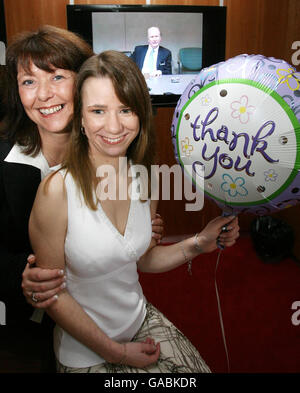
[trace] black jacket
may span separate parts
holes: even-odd
[[[0,144],[0,301],[4,302],[6,307],[6,325],[15,324],[19,324],[23,319],[28,319],[33,310],[31,306],[27,304],[21,288],[22,274],[26,265],[28,256],[31,252],[31,249],[28,234],[28,222],[31,210],[38,187],[41,180],[41,171],[33,166],[6,162],[4,160],[8,154],[12,147],[9,143],[1,141]]]
[[[41,180],[41,171],[34,166],[22,164],[5,162],[4,160],[12,148],[12,144],[0,141],[0,301],[5,304],[6,312],[6,324],[0,326],[0,366],[0,372],[55,372],[55,360],[53,351],[52,334],[54,323],[45,313],[41,324],[31,321],[30,317],[34,310],[26,301],[21,288],[22,274],[26,265],[28,255],[32,252],[28,234],[28,221],[37,190]]]

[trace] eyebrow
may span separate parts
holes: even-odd
[[[28,71],[22,70],[24,71],[18,71],[17,73],[18,77],[19,75],[23,77],[24,76],[33,76],[33,73],[31,73]]]
[[[19,82],[27,78],[34,78],[33,74],[23,73],[19,75],[17,75],[17,82]]]
[[[22,66],[21,70],[17,70],[17,74],[28,76],[34,76],[34,73],[29,70],[25,70]],[[54,74],[58,72],[63,72],[72,73],[72,71],[70,70],[65,69],[61,68],[54,68],[51,73],[47,71],[45,72]]]
[[[109,106],[102,104],[104,105],[100,104],[91,104],[86,106],[89,108],[106,108]],[[129,106],[127,105],[121,104],[119,107],[120,109],[125,108],[129,108]]]

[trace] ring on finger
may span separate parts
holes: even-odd
[[[36,302],[34,303],[38,302],[38,300],[35,295],[36,295],[33,291],[31,297],[31,298],[33,302]]]

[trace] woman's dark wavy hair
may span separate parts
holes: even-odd
[[[19,96],[17,79],[18,65],[19,65],[29,72],[31,62],[41,69],[48,72],[53,72],[55,68],[59,68],[69,70],[77,73],[84,61],[93,55],[91,47],[79,36],[67,30],[52,26],[46,25],[34,32],[24,32],[16,36],[14,40],[9,46],[6,53],[6,64],[9,88],[6,99],[8,110],[6,116],[1,124],[0,131],[1,138],[6,139],[12,143],[16,142],[25,147],[24,152],[27,154],[35,155],[39,152],[41,145],[40,137],[35,123],[30,120],[25,112]]]
[[[8,92],[7,73],[5,65],[0,65],[0,123],[5,118],[8,108],[7,101],[6,103]]]

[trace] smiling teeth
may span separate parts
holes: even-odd
[[[44,115],[47,115],[55,113],[61,110],[63,106],[61,105],[56,106],[51,108],[42,108],[38,110]]]
[[[123,139],[123,135],[122,137],[115,138],[111,139],[113,138],[103,137],[103,138],[110,143],[116,143]]]

